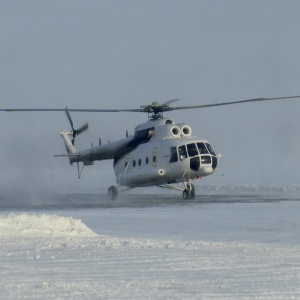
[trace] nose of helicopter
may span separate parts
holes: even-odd
[[[201,155],[200,160],[200,166],[199,171],[201,172],[201,176],[207,176],[212,174],[217,168],[219,161],[220,155],[216,156],[212,155]]]
[[[214,170],[213,169],[211,166],[205,166],[201,167],[201,172],[203,175],[201,176],[207,176],[213,173]]]

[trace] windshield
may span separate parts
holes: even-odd
[[[205,144],[208,149],[210,153],[211,154],[215,156],[216,156],[216,155],[212,147],[209,143],[205,143]]]
[[[198,144],[197,142],[197,146],[200,154],[208,154],[208,151],[204,143],[203,142],[199,142]]]
[[[190,143],[192,144],[188,144],[187,147],[189,156],[192,157],[198,155],[198,151],[196,147],[195,143]]]

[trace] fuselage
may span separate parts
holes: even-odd
[[[140,124],[135,130],[135,134],[132,142],[127,145],[128,152],[124,151],[122,155],[116,157],[114,161],[114,168],[116,180],[119,185],[131,187],[138,186],[152,186],[176,183],[210,175],[216,170],[218,163],[218,158],[215,153],[209,142],[200,138],[192,137],[192,132],[191,127],[183,123],[181,124],[174,124],[173,120],[167,119],[159,119],[157,120],[150,120],[144,124]]]
[[[134,135],[132,136],[77,152],[67,136],[73,133],[65,131],[60,133],[64,140],[69,155],[70,163],[81,162],[85,165],[93,165],[95,160],[104,160],[113,159],[117,184],[121,186],[133,187],[165,185],[174,183],[185,182],[201,177],[211,175],[217,169],[219,158],[208,141],[198,138],[192,136],[192,131],[191,127],[184,123],[176,124],[170,119],[160,118],[158,119],[151,119],[144,123],[138,125],[135,129]]]

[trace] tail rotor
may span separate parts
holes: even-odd
[[[73,137],[72,140],[72,145],[74,146],[76,136],[77,136],[82,133],[86,131],[87,129],[88,131],[88,123],[84,124],[83,126],[78,129],[75,129],[73,123],[73,122],[67,107],[65,109],[66,114],[71,126],[72,130],[72,132],[71,132]]]

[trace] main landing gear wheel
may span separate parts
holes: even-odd
[[[188,194],[188,190],[185,189],[183,192],[182,196],[185,201],[186,198],[187,200],[189,195]]]
[[[183,199],[194,199],[195,197],[195,189],[193,184],[189,184],[191,185],[188,185],[186,189],[184,190],[182,195]]]
[[[108,195],[109,199],[113,200],[117,200],[118,198],[118,191],[116,187],[114,186],[110,186],[108,190]]]

